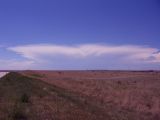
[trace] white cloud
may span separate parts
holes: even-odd
[[[0,62],[1,66],[0,69],[3,69],[16,70],[14,69],[19,70],[28,69],[32,67],[33,69],[34,61],[28,60],[22,60],[22,61],[14,59],[10,60],[3,60],[5,59],[2,60],[1,58]]]
[[[37,44],[33,45],[28,45],[20,46],[10,47],[7,49],[17,53],[28,59],[38,61],[45,57],[48,58],[45,56],[50,56],[52,57],[61,55],[62,56],[66,56],[75,58],[79,58],[96,57],[112,55],[114,56],[118,55],[119,56],[123,59],[145,62],[160,62],[160,54],[159,49],[155,48],[148,47],[144,46],[128,45],[121,45],[117,46],[111,45],[90,44],[77,45],[71,46],[58,45],[50,44]]]

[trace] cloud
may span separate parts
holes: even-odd
[[[18,70],[28,69],[32,67],[32,69],[34,65],[34,61],[28,60],[20,60],[22,61],[14,59],[10,60],[1,59],[0,61],[1,67],[0,69],[8,69],[12,70],[10,69],[15,70],[15,69]]]
[[[145,46],[127,45],[118,45],[120,46],[111,45],[91,44],[72,45],[70,46],[65,45],[45,44],[36,44],[32,45],[25,45],[21,46],[9,47],[8,50],[10,50],[19,54],[25,58],[30,59],[28,60],[40,61],[41,59],[45,59],[45,60],[49,57],[64,56],[71,58],[76,58],[80,59],[92,57],[98,58],[96,57],[107,56],[105,57],[112,56],[117,56],[121,59],[133,61],[142,62],[146,62],[159,63],[160,61],[160,54],[159,49]]]
[[[160,61],[160,52],[158,52],[152,55],[150,60],[148,61],[154,63],[159,63]]]

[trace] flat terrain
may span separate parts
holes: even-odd
[[[90,71],[20,71],[18,72],[12,72],[1,78],[0,83],[0,120],[160,120],[160,72],[156,71]]]

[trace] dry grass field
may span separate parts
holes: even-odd
[[[160,72],[156,71],[90,71],[20,71],[18,72],[12,72],[1,78],[0,83],[0,120],[160,120]]]

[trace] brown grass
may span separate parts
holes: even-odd
[[[0,84],[0,119],[15,120],[81,120],[160,120],[160,114],[160,72],[151,71],[147,72],[123,71],[125,72],[119,71],[24,71],[18,73],[14,72],[9,74],[1,79]]]
[[[45,76],[45,77],[38,78],[48,83],[73,92],[77,95],[85,96],[85,103],[90,104],[95,104],[103,110],[107,114],[111,114],[109,119],[137,119],[135,120],[142,119],[154,119],[159,117],[160,109],[160,73],[156,71],[139,71],[141,72],[133,71],[26,71],[21,73],[31,77],[36,77],[31,75],[32,73]]]

